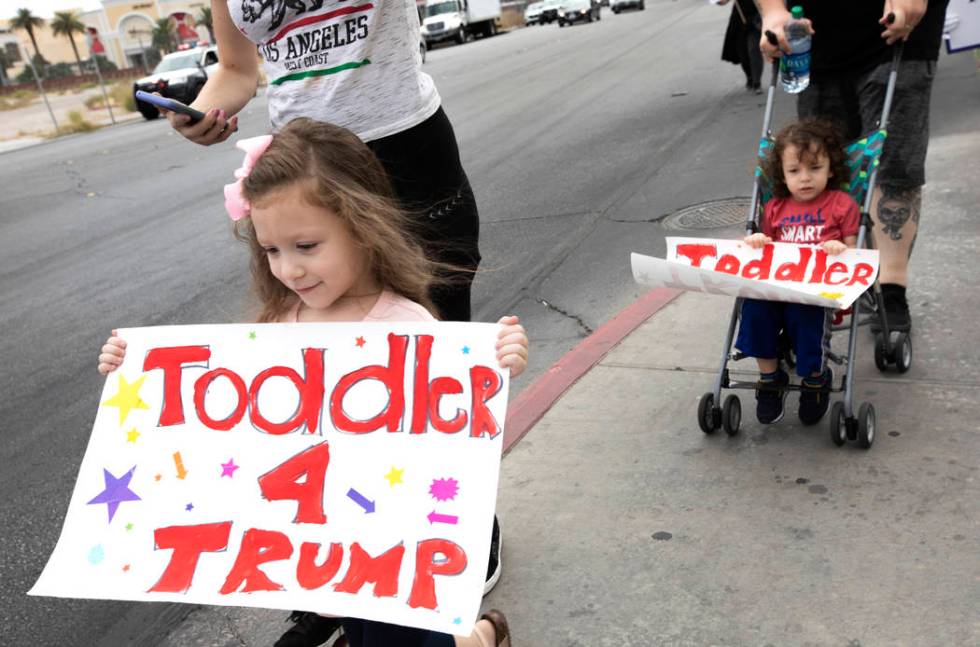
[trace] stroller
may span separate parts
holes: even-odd
[[[830,437],[835,445],[840,446],[849,440],[864,448],[870,448],[874,441],[876,425],[875,411],[871,402],[862,402],[855,413],[853,386],[858,327],[877,322],[881,332],[876,333],[874,359],[877,369],[886,372],[892,365],[900,373],[906,372],[912,364],[912,347],[909,334],[890,330],[883,304],[881,288],[876,279],[872,288],[865,292],[848,310],[835,313],[833,331],[849,329],[848,349],[846,356],[828,352],[828,361],[845,368],[843,376],[836,387],[833,375],[828,386],[829,392],[843,392],[843,400],[834,402],[829,412]],[[902,48],[900,43],[895,47],[878,129],[847,146],[847,163],[851,172],[850,183],[839,187],[848,192],[862,208],[856,248],[874,248],[873,224],[869,214],[875,177],[886,135],[886,131]],[[706,392],[700,399],[697,413],[699,426],[704,433],[710,434],[722,427],[728,435],[738,434],[741,418],[741,404],[737,394],[729,394],[721,405],[721,389],[758,389],[758,383],[732,380],[727,362],[745,359],[732,346],[743,299],[736,299],[727,334],[719,372],[715,380],[713,391]],[[758,232],[758,220],[764,205],[772,196],[772,183],[764,176],[761,165],[756,168],[754,185],[746,225],[746,235]],[[759,158],[764,158],[773,144],[770,128],[779,63],[773,63],[759,151]],[[780,344],[779,361],[791,367],[796,365],[784,330]],[[800,385],[792,384],[781,388],[792,391],[801,391]],[[842,322],[849,313],[851,319],[847,325]]]

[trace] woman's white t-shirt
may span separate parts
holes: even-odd
[[[250,40],[258,45],[268,82],[267,96],[272,127],[277,130],[295,117],[306,117],[347,127],[366,142],[404,131],[424,121],[439,109],[440,98],[431,77],[421,71],[420,26],[414,0],[228,0],[227,5],[235,26]]]

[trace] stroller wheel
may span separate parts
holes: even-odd
[[[722,410],[722,427],[729,436],[733,436],[737,434],[739,430],[741,418],[741,406],[739,397],[735,394],[731,394],[725,398]]]
[[[860,405],[858,416],[858,427],[857,442],[859,447],[866,449],[871,447],[873,443],[875,435],[876,419],[874,408],[871,403],[865,402]]]
[[[901,373],[907,372],[911,366],[912,362],[912,346],[910,336],[904,332],[895,333],[895,340],[893,344],[893,350],[896,369]]]
[[[841,446],[845,443],[846,437],[846,423],[844,411],[844,405],[842,401],[837,401],[832,405],[829,418],[831,439],[836,446]]]
[[[714,405],[714,394],[711,392],[706,392],[702,396],[699,402],[698,411],[698,422],[702,431],[707,434],[713,434],[721,425],[721,411]]]
[[[883,333],[878,333],[875,337],[874,360],[876,366],[879,371],[883,372],[887,371],[889,364],[889,358],[886,349],[885,339]]]

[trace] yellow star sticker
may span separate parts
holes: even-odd
[[[393,466],[392,467],[388,474],[386,474],[384,478],[389,481],[390,487],[394,487],[395,484],[399,483],[403,483],[403,478],[404,469],[398,469]]]
[[[133,383],[128,383],[123,375],[119,373],[119,389],[114,396],[102,403],[103,406],[111,406],[118,407],[121,427],[124,423],[126,418],[132,409],[149,409],[149,407],[139,396],[139,390],[146,377],[145,375],[141,377]]]
[[[127,442],[135,443],[138,438],[141,434],[134,428],[127,432],[126,437],[127,435]]]

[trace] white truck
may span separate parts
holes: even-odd
[[[496,34],[496,22],[501,16],[501,0],[426,0],[422,24],[422,35],[428,45],[445,40],[454,40],[460,44],[464,44],[469,36],[478,34],[488,37]]]

